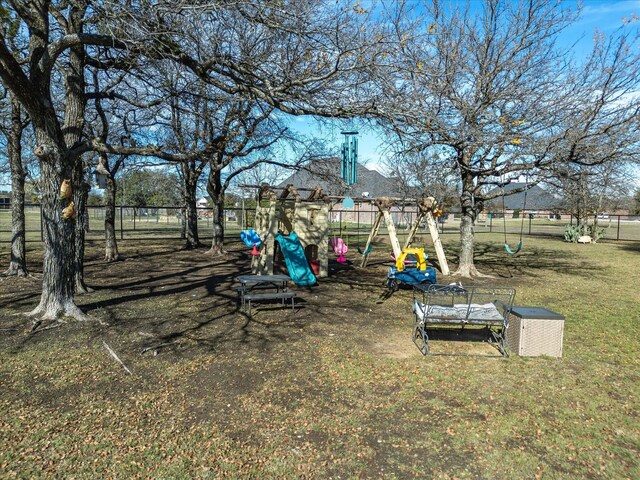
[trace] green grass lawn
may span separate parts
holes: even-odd
[[[564,358],[507,358],[422,356],[411,341],[411,291],[401,290],[388,297],[382,285],[388,263],[388,247],[378,245],[366,270],[333,264],[332,276],[310,290],[301,290],[298,312],[259,306],[252,321],[237,308],[231,286],[234,275],[246,271],[249,262],[243,246],[231,245],[225,258],[213,259],[170,242],[121,242],[127,262],[103,265],[100,242],[88,245],[87,281],[96,291],[77,299],[84,311],[104,322],[68,323],[50,330],[29,335],[30,321],[14,314],[32,309],[38,302],[38,280],[1,280],[0,286],[0,478],[415,478],[585,478],[640,479],[640,375],[638,345],[640,334],[640,294],[637,281],[640,264],[640,244],[616,242],[574,246],[551,238],[526,238],[524,250],[517,256],[505,256],[500,235],[480,235],[477,245],[478,269],[496,277],[475,283],[516,287],[516,304],[546,307],[565,315]],[[433,342],[434,351],[465,353],[476,350],[469,342]],[[134,373],[129,377],[102,346],[105,340]],[[456,264],[456,237],[445,236],[445,249],[452,265]],[[40,252],[31,250],[32,269],[37,273]],[[7,246],[1,246],[0,261],[8,263]],[[165,343],[164,347],[141,354],[143,348]]]

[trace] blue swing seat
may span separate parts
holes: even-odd
[[[516,254],[521,250],[522,246],[522,241],[520,241],[517,245],[515,249],[516,250],[512,250],[508,244],[506,242],[504,245],[506,252],[511,255],[515,255]]]
[[[262,241],[258,233],[253,229],[248,230],[242,230],[240,234],[241,239],[247,247],[261,247]]]

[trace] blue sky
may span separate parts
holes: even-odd
[[[630,18],[635,15],[640,16],[640,0],[582,0],[582,14],[579,20],[566,30],[560,40],[562,44],[569,48],[575,44],[573,52],[577,59],[589,53],[593,44],[593,37],[596,30],[606,35],[623,25],[623,18]],[[379,133],[360,127],[359,144],[359,160],[369,168],[383,171],[382,162],[385,156],[383,139]],[[292,127],[310,136],[316,132],[323,136],[329,135],[328,142],[333,139],[332,147],[337,150],[342,141],[341,126],[336,122],[336,126],[323,126],[309,117],[299,117],[292,122]],[[566,6],[573,9],[577,9],[578,1],[561,1]],[[471,0],[471,6],[481,6],[481,0]],[[630,28],[639,28],[640,20],[630,24]],[[448,0],[452,4],[465,4],[465,1]]]

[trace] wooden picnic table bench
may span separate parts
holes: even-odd
[[[282,300],[282,304],[285,305],[285,301],[290,298],[292,311],[295,311],[295,302],[296,292],[292,291],[278,291],[280,292],[262,293],[248,293],[244,295],[244,299],[245,303],[248,307],[248,315],[251,319],[251,305],[252,301],[275,300]]]
[[[240,302],[242,307],[248,307],[248,315],[251,319],[251,302],[271,300],[282,300],[282,304],[285,305],[287,299],[291,299],[292,310],[295,310],[295,302],[296,292],[289,291],[288,286],[291,279],[288,275],[241,275],[236,278],[240,285],[232,288],[240,295]],[[275,289],[275,291],[262,293],[257,293],[257,291],[271,290]]]

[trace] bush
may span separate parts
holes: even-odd
[[[577,243],[578,238],[582,235],[582,230],[583,232],[582,226],[578,225],[566,224],[564,231],[564,238],[566,242],[573,243]]]
[[[581,236],[585,235],[589,235],[593,242],[598,242],[597,241],[605,236],[605,229],[597,226],[598,225],[574,225],[570,224],[565,226],[564,235],[565,242],[576,243]]]
[[[605,229],[596,225],[589,225],[588,230],[589,234],[594,242],[598,242],[597,241],[605,236]]]

